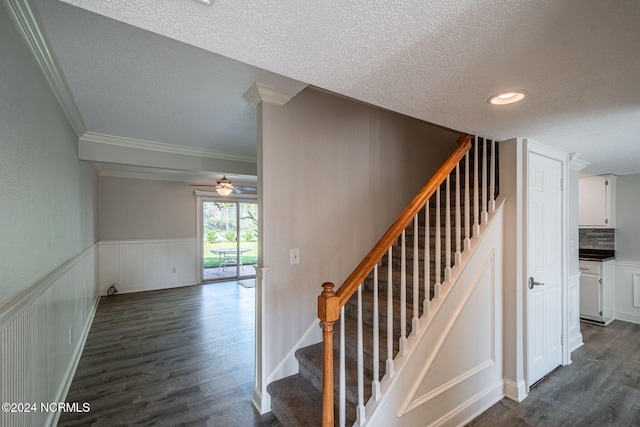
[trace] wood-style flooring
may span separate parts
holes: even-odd
[[[254,370],[254,289],[246,289],[234,282],[224,282],[182,288],[102,297],[66,401],[91,404],[89,413],[62,413],[58,426],[243,426],[281,426],[270,413],[261,417],[251,404]]]
[[[254,333],[254,289],[246,289],[231,281],[184,288],[102,297],[66,402],[90,403],[90,413],[62,413],[60,426],[263,426],[281,426],[271,414],[260,416],[250,402],[253,385]],[[615,321],[606,327],[581,323],[585,345],[572,353],[573,364],[558,369],[532,389],[528,397],[521,404],[504,398],[470,423],[469,427],[525,426],[640,426],[640,325]]]
[[[640,426],[640,325],[619,321],[615,321],[606,327],[581,322],[584,346],[571,353],[573,364],[559,368],[533,388],[527,398],[520,403],[506,399],[502,400],[468,424],[469,427],[522,426],[578,426],[582,427],[621,426]]]

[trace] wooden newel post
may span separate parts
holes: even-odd
[[[333,289],[335,284],[328,282],[322,284],[324,290],[318,298],[318,316],[321,322],[323,333],[323,368],[322,391],[322,427],[334,427],[334,397],[333,374],[333,341],[334,323],[338,320],[340,311],[339,299]]]

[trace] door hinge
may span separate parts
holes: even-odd
[[[561,334],[561,346],[565,345],[564,344],[564,336],[565,335]]]
[[[561,191],[564,191],[564,180],[562,177],[560,180],[560,185]]]

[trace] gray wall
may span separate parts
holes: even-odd
[[[265,355],[265,370],[268,375],[317,319],[316,298],[324,281],[332,281],[339,286],[456,146],[457,133],[439,128],[420,121],[358,103],[309,88],[304,90],[283,107],[266,104],[259,107],[259,161],[261,237],[261,265],[269,269],[265,292],[266,308],[265,317],[269,354]],[[289,265],[289,251],[293,248],[300,248],[300,265]]]
[[[615,318],[640,324],[640,286],[633,283],[640,280],[640,223],[637,218],[640,210],[640,174],[618,176],[616,186],[616,221],[617,227],[615,231],[616,266],[615,281],[616,293],[615,310]]]
[[[99,240],[152,239],[187,238],[196,237],[196,198],[193,193],[194,188],[183,182],[123,178],[101,176],[99,180]]]
[[[640,217],[638,214],[640,211],[640,174],[618,176],[616,184],[616,233],[615,238],[616,260],[621,261],[629,261],[640,262]]]
[[[0,7],[0,267],[0,307],[63,263],[92,245],[96,240],[96,175],[92,164],[77,159],[77,138],[35,61],[7,15],[4,7]]]

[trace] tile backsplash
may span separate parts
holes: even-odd
[[[579,249],[602,250],[615,250],[615,229],[589,228],[579,228]]]

